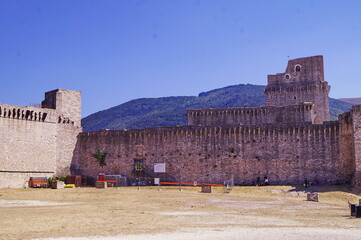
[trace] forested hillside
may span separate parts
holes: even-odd
[[[173,126],[186,124],[186,109],[213,108],[238,107],[253,107],[265,104],[265,99],[264,92],[265,86],[246,84],[240,84],[238,85],[230,86],[201,93],[197,96],[164,97],[160,98],[144,98],[132,100],[106,110],[100,111],[82,119],[82,123],[84,131],[94,131],[102,129],[135,129],[158,126]],[[337,115],[348,110],[352,105],[335,99],[330,99],[330,106],[331,118],[336,119]]]

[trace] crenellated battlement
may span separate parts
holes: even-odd
[[[57,111],[50,109],[46,109],[34,107],[22,107],[13,105],[1,104],[0,105],[0,119],[3,118],[7,118],[21,120],[40,122],[50,123],[67,124],[74,125],[74,121],[73,121],[69,118],[63,116],[63,114],[59,114],[58,111]]]
[[[190,137],[200,137],[206,139],[217,137],[236,135],[242,139],[253,139],[265,137],[274,137],[277,135],[282,135],[290,137],[290,140],[296,137],[309,136],[318,136],[319,138],[331,134],[338,134],[340,126],[338,121],[330,121],[322,125],[312,124],[263,124],[252,126],[243,126],[209,127],[186,126],[174,127],[155,127],[142,129],[128,130],[105,130],[90,132],[84,132],[79,134],[79,138],[85,141],[91,141],[91,139],[103,140],[110,139],[118,139],[117,142],[124,142],[126,137],[128,143],[129,141],[133,142],[142,143],[149,141],[151,139],[156,139],[162,142],[179,139],[186,139]]]
[[[352,123],[352,119],[351,114],[350,112],[346,112],[341,114],[338,116],[338,121],[342,124],[350,124]]]
[[[49,114],[49,111],[43,111],[43,109],[32,107],[22,107],[3,104],[0,104],[0,117],[6,118],[10,118],[22,120],[26,120],[44,122],[48,120],[47,118]]]
[[[278,106],[246,107],[248,108],[232,108],[210,109],[193,109],[187,110],[187,115],[188,125],[199,126],[216,126],[239,125],[256,125],[261,124],[284,123],[314,122],[314,106],[310,103],[304,103],[302,104],[282,107]]]

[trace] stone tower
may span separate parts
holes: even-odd
[[[45,108],[55,109],[62,115],[61,120],[67,119],[71,120],[76,127],[81,127],[81,92],[79,91],[60,89],[55,90],[51,91],[45,93],[45,99],[42,103],[42,107]]]
[[[311,56],[313,57],[308,57],[289,60],[287,67],[285,72],[274,75],[268,75],[268,84],[265,90],[266,98],[266,105],[271,106],[283,106],[301,104],[308,102],[313,103],[315,112],[314,113],[315,118],[313,122],[320,125],[324,121],[329,121],[329,103],[328,98],[330,87],[324,77],[323,56]]]

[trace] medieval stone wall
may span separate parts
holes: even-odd
[[[69,173],[70,165],[73,157],[73,153],[76,142],[76,137],[81,130],[80,126],[75,126],[75,121],[71,121],[71,116],[66,113],[66,115],[57,109],[29,107],[22,107],[4,104],[0,104],[0,187],[24,187],[29,179],[29,177],[49,177],[55,175],[65,174]]]
[[[313,57],[289,60],[285,73],[268,76],[268,85],[265,91],[267,98],[267,106],[255,108],[195,109],[187,111],[188,126],[151,128],[136,130],[101,131],[81,133],[81,92],[59,89],[47,92],[41,108],[13,106],[0,103],[0,187],[23,187],[29,177],[61,175],[72,173],[96,178],[99,173],[124,175],[128,177],[137,177],[134,164],[140,160],[144,161],[146,174],[152,175],[155,163],[165,163],[167,173],[158,175],[163,180],[221,184],[232,178],[236,184],[247,185],[254,184],[257,178],[263,179],[266,175],[271,184],[301,184],[306,179],[346,183],[352,180],[354,185],[361,193],[361,106],[353,106],[350,112],[340,115],[338,121],[329,121],[328,94],[330,88],[324,79],[322,55]],[[101,167],[93,155],[97,150],[106,153],[106,166]]]
[[[244,125],[244,126],[265,124],[286,123],[304,123],[306,122],[313,123],[315,117],[314,110],[314,105],[310,103],[304,103],[304,104],[281,107],[275,106],[250,107],[246,108],[230,108],[208,109],[195,109],[187,110],[187,115],[188,125],[197,126],[227,126],[231,125],[235,126]]]
[[[252,108],[194,109],[187,111],[188,125],[176,128],[155,128],[127,131],[102,131],[79,134],[72,168],[75,173],[94,177],[101,172],[126,175],[131,177],[135,175],[134,166],[136,159],[143,159],[148,169],[152,170],[154,163],[165,163],[168,175],[174,177],[176,181],[222,183],[233,178],[236,184],[246,185],[266,176],[275,184],[302,184],[305,178],[344,183],[350,182],[354,173],[360,169],[360,181],[361,179],[361,161],[358,160],[361,150],[357,139],[361,136],[358,108],[354,107],[351,112],[340,115],[339,121],[329,122],[328,95],[330,88],[324,77],[323,56],[315,56],[290,60],[284,73],[268,76],[268,85],[265,90],[267,106]],[[107,152],[107,165],[101,168],[93,156],[97,150]]]
[[[354,173],[355,171],[354,152],[353,148],[354,142],[353,133],[352,118],[350,112],[346,112],[339,116],[340,134],[340,150],[339,148],[341,161],[343,163],[343,167],[349,171],[350,173]]]
[[[82,131],[80,127],[73,126],[66,124],[57,124],[57,128],[56,131],[57,135],[56,140],[56,150],[57,148],[56,157],[56,162],[55,167],[56,165],[55,174],[57,176],[63,176],[71,174],[70,167],[72,162],[78,134]]]
[[[30,176],[50,176],[55,173],[56,153],[56,147],[55,143],[56,137],[56,125],[50,122],[43,122],[13,118],[3,115],[0,119],[0,187],[23,187]]]
[[[355,172],[353,182],[354,189],[356,193],[361,193],[361,105],[356,105],[358,106],[353,106],[350,113],[351,115],[352,121],[353,137],[352,152],[354,156],[354,164]]]
[[[173,128],[153,128],[140,130],[122,131],[104,131],[81,133],[78,137],[77,148],[72,168],[75,173],[95,177],[101,172],[109,174],[121,174],[129,177],[134,176],[134,159],[145,159],[147,168],[153,170],[154,163],[165,163],[167,174],[172,176],[179,181],[188,182],[200,182],[221,183],[233,177],[236,184],[246,185],[251,184],[259,177],[267,176],[273,184],[301,184],[305,178],[344,182],[349,182],[353,172],[347,167],[352,159],[340,159],[340,127],[338,122],[329,122],[323,125],[277,125],[257,127],[230,127],[226,128],[216,127],[194,127],[188,126]],[[107,152],[106,166],[100,167],[93,155],[96,150]]]

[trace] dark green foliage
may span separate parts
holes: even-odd
[[[52,183],[53,182],[57,181],[61,181],[65,182],[66,176],[62,176],[58,177],[54,176],[53,177],[49,177],[48,180],[48,184],[51,185]]]
[[[166,97],[160,98],[145,98],[133,100],[115,107],[95,113],[83,119],[82,123],[84,131],[94,131],[102,129],[138,129],[148,127],[186,125],[186,109],[216,108],[237,107],[253,107],[260,106],[265,104],[265,99],[264,92],[265,86],[246,84],[240,84],[238,85],[230,86],[201,93],[197,96]],[[334,99],[330,99],[330,104],[331,118],[336,119],[337,115],[349,109],[351,105]]]
[[[101,167],[106,166],[105,158],[106,158],[107,153],[105,152],[99,151],[101,150],[96,150],[96,151],[93,155],[93,156],[98,162]]]
[[[66,178],[66,176],[61,176],[57,178],[59,179],[57,180],[65,182]]]

